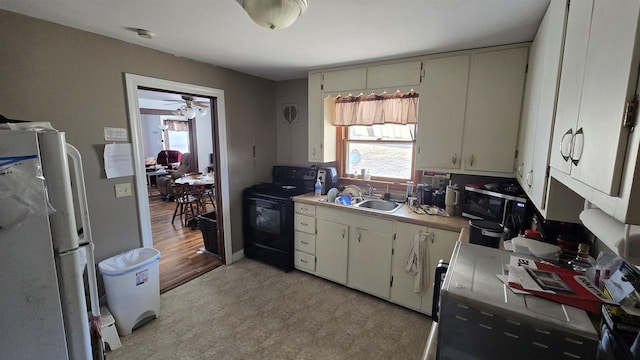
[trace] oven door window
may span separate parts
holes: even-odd
[[[253,229],[273,234],[280,234],[281,230],[281,215],[282,209],[277,204],[260,201],[255,201],[250,208],[250,222]]]

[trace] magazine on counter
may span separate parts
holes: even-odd
[[[585,276],[580,273],[569,270],[547,262],[527,260],[526,262],[518,261],[519,257],[513,256],[509,266],[508,287],[528,292],[533,295],[576,307],[599,314],[603,303],[610,304],[618,304],[606,295]]]

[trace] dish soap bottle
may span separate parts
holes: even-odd
[[[320,179],[317,179],[317,180],[314,187],[314,195],[317,197],[321,196],[321,192],[322,186]]]

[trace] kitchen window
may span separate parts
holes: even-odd
[[[344,176],[361,174],[361,168],[370,171],[372,177],[382,180],[386,179],[393,180],[406,180],[411,179],[413,174],[414,144],[415,124],[377,124],[368,126],[356,125],[343,128],[343,141],[341,145],[343,149],[341,158],[344,162]]]
[[[387,93],[353,96],[330,98],[325,98],[325,111],[331,111],[334,123],[339,128],[338,155],[341,175],[346,177],[361,174],[364,168],[370,174],[373,179],[386,181],[408,180],[413,178],[415,137],[418,108],[418,94],[412,90],[406,93],[398,91],[392,95]]]

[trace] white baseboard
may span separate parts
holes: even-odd
[[[231,263],[235,262],[245,257],[243,248],[242,250],[236,252],[232,254],[232,259]]]

